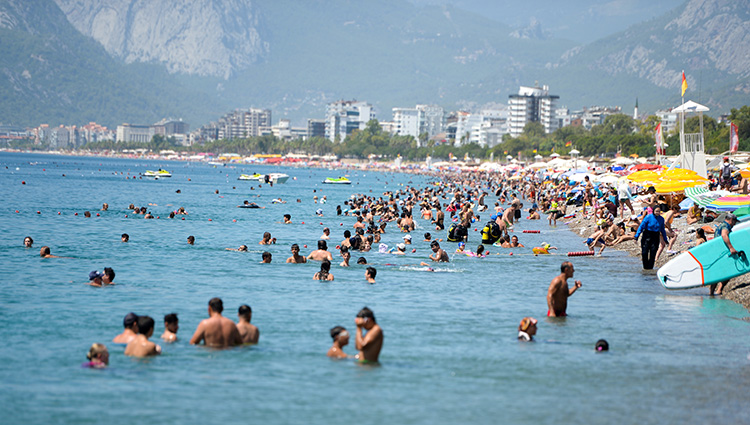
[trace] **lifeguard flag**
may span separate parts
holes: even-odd
[[[565,146],[568,147],[572,145],[572,143],[573,142],[569,141],[565,143]]]
[[[534,148],[533,153],[537,153],[537,150],[535,149]]]
[[[738,129],[735,123],[730,123],[730,153],[735,153],[738,151],[739,145]]]
[[[682,71],[682,77],[681,92],[681,96],[684,96],[684,94],[688,87],[688,84],[685,75],[684,71]]]
[[[664,154],[663,143],[663,135],[661,123],[662,122],[658,123],[655,129],[655,139],[656,153],[659,154]]]

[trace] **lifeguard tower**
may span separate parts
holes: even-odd
[[[704,177],[707,177],[707,172],[704,148],[704,137],[703,112],[708,112],[709,108],[692,101],[687,101],[671,111],[680,114],[680,156],[673,166],[679,162],[682,168],[692,170]],[[684,128],[685,116],[690,113],[697,113],[699,117],[700,127],[700,133],[685,134]]]

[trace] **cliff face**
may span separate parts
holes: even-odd
[[[169,72],[216,76],[227,78],[261,59],[269,51],[269,45],[261,38],[259,17],[250,0],[55,0],[70,22],[83,34],[91,37],[101,43],[108,52],[128,63],[137,62],[156,62],[164,64]]]

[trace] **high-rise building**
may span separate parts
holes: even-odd
[[[401,136],[411,136],[418,140],[420,127],[419,118],[419,111],[415,108],[393,108],[393,116],[394,134]]]
[[[445,117],[444,109],[436,105],[416,105],[416,108],[393,108],[393,112],[394,134],[405,136],[409,135],[415,138],[419,143],[419,136],[426,133],[429,136],[433,136],[444,131]]]
[[[307,132],[307,138],[322,137],[326,136],[325,126],[326,128],[326,121],[322,120],[308,119]]]
[[[556,102],[559,98],[559,96],[549,94],[549,86],[540,87],[530,87],[520,86],[518,94],[510,95],[508,103],[509,109],[508,129],[511,136],[516,137],[522,133],[526,124],[530,122],[538,122],[543,125],[546,133],[551,133],[558,129],[559,124],[559,120],[556,115]]]
[[[375,118],[375,116],[372,105],[365,102],[353,100],[349,101],[340,100],[340,101],[327,104],[325,128],[325,137],[332,141],[336,141],[337,138],[341,141],[355,130],[364,130],[368,121]]]

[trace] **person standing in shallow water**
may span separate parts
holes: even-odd
[[[561,274],[555,277],[551,282],[548,290],[547,299],[548,309],[547,316],[552,317],[562,317],[566,316],[567,302],[568,297],[574,293],[583,285],[579,280],[575,281],[573,288],[569,288],[567,279],[573,277],[574,269],[572,263],[566,261],[561,264]]]
[[[216,297],[210,300],[208,304],[208,310],[209,318],[201,321],[189,343],[195,346],[205,341],[205,345],[216,348],[224,348],[243,344],[236,324],[229,319],[222,316],[223,307],[223,303],[220,298]]]
[[[350,357],[343,351],[343,347],[347,345],[349,341],[349,333],[345,328],[340,326],[336,326],[330,330],[330,334],[333,340],[333,343],[327,353],[327,356],[338,359]]]
[[[355,357],[360,363],[374,363],[378,362],[380,352],[382,348],[383,340],[383,333],[381,328],[376,322],[373,311],[365,306],[357,315],[355,319],[356,331],[356,338],[355,347],[360,351]]]

